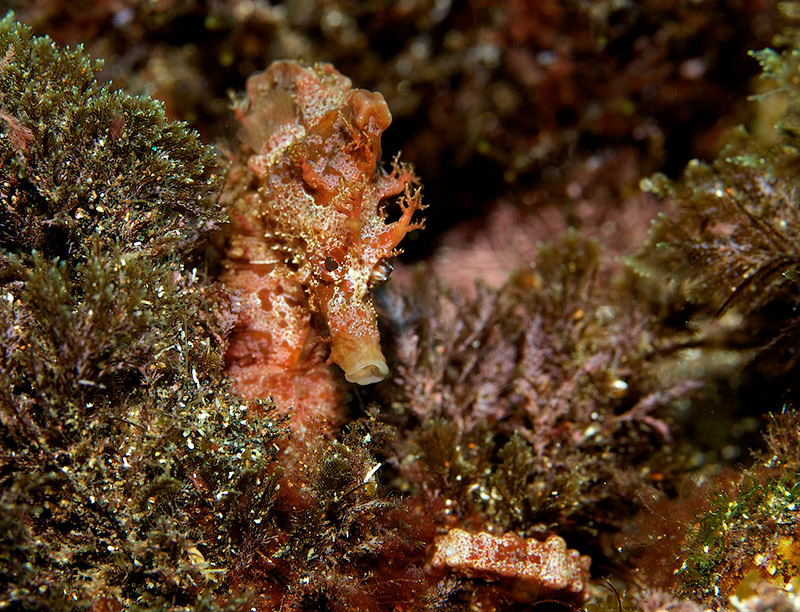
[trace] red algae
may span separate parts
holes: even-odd
[[[350,383],[369,384],[381,381],[389,371],[381,350],[375,310],[368,292],[388,276],[389,262],[406,233],[423,225],[411,218],[423,205],[412,168],[395,160],[389,173],[380,166],[381,134],[392,123],[388,106],[380,94],[352,88],[351,81],[326,63],[307,67],[295,61],[280,61],[248,79],[246,109],[240,112],[242,153],[233,163],[221,202],[231,211],[222,279],[227,288],[238,291],[242,310],[226,356],[227,370],[238,392],[248,398],[273,397],[282,409],[294,408],[293,427],[302,432],[314,423],[323,428],[339,425],[342,384],[328,364],[337,363]],[[386,223],[385,204],[399,195],[400,219]]]

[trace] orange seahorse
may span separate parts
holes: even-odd
[[[392,121],[388,106],[380,94],[353,88],[350,80],[325,62],[308,67],[294,61],[280,61],[247,79],[247,97],[240,110],[242,153],[232,164],[222,199],[230,215],[221,280],[239,296],[241,311],[226,354],[226,368],[238,392],[248,398],[272,397],[282,409],[294,408],[292,427],[297,431],[337,425],[341,421],[342,384],[328,363],[340,365],[348,382],[365,385],[378,382],[388,374],[369,290],[388,276],[390,258],[397,253],[397,245],[408,232],[423,226],[412,215],[423,206],[412,168],[395,160],[389,173],[380,165],[380,136]],[[385,208],[391,197],[398,200],[402,212],[398,220],[386,223]]]

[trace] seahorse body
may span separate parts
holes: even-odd
[[[305,66],[295,61],[280,61],[247,81],[247,110],[241,114],[243,153],[231,168],[222,200],[231,213],[222,281],[237,292],[242,303],[241,314],[226,356],[227,370],[239,392],[246,397],[273,397],[281,407],[294,407],[293,423],[301,428],[314,419],[337,423],[337,408],[341,406],[341,384],[326,363],[327,359],[341,367],[349,383],[368,384],[380,381],[388,374],[369,289],[388,275],[388,261],[406,233],[423,225],[411,218],[421,207],[420,191],[411,187],[416,181],[411,168],[395,161],[389,173],[380,166],[380,137],[392,119],[382,95],[352,87],[351,81],[328,64]],[[398,220],[387,224],[384,211],[388,199],[397,196],[402,212]]]

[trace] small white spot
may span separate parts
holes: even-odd
[[[707,64],[703,58],[692,58],[681,63],[679,67],[679,73],[683,78],[691,80],[696,80],[703,77],[707,70]]]

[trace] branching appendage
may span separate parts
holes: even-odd
[[[231,211],[222,281],[237,294],[241,313],[227,353],[227,370],[238,392],[249,398],[272,396],[283,409],[294,408],[294,427],[302,431],[315,422],[336,427],[343,385],[327,364],[339,365],[350,383],[369,384],[382,380],[389,371],[381,350],[375,310],[369,294],[373,285],[385,279],[392,267],[386,261],[397,253],[398,244],[407,233],[423,226],[413,215],[423,207],[413,168],[394,159],[390,173],[380,168],[380,137],[392,119],[382,95],[351,87],[351,82],[327,63],[310,67],[284,60],[247,79],[248,104],[241,114],[243,153],[232,165],[222,202]],[[397,195],[401,209],[400,219],[387,223],[385,217]]]

